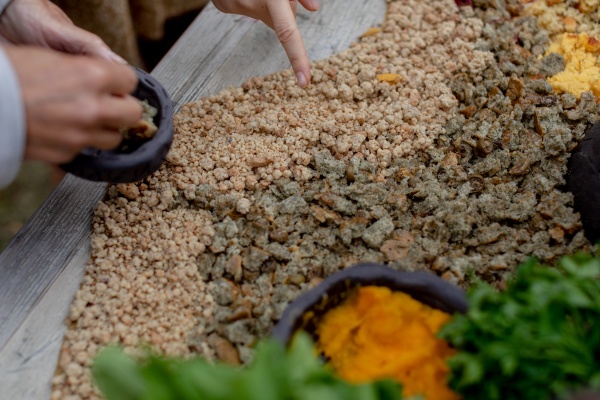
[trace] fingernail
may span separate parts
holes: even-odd
[[[303,88],[307,85],[307,81],[305,75],[301,72],[297,72],[296,75],[299,86]]]
[[[320,4],[318,0],[309,0],[310,4],[311,2],[311,7],[316,10],[319,10],[320,8]]]

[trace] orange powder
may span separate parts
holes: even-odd
[[[326,313],[317,330],[319,338],[318,349],[330,359],[330,364],[341,377],[352,383],[362,383],[384,378],[392,378],[403,384],[403,393],[405,397],[420,394],[431,400],[453,400],[461,398],[447,386],[447,380],[450,370],[445,360],[456,352],[444,340],[438,339],[436,335],[442,325],[449,320],[450,315],[421,303],[401,292],[393,292],[387,287],[368,286],[359,288],[356,294],[346,302]]]

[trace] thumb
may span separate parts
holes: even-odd
[[[127,64],[125,60],[113,52],[109,48],[100,37],[76,26],[71,20],[57,5],[46,1],[45,5],[49,22],[48,27],[50,31],[46,41],[53,49],[73,54],[88,55],[101,58],[120,63]]]
[[[75,54],[92,56],[127,65],[127,61],[112,51],[100,37],[74,25],[65,25],[60,25],[60,30],[55,33],[55,40],[50,41],[52,46],[55,50],[61,50],[68,53]]]

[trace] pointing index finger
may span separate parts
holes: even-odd
[[[288,0],[272,0],[267,3],[267,8],[273,24],[273,27],[289,59],[300,86],[303,87],[307,86],[311,76],[309,60],[305,49],[303,41],[297,26],[291,2]]]

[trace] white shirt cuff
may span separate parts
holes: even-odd
[[[15,178],[21,167],[22,161],[24,157],[26,138],[25,121],[25,114],[21,92],[18,79],[8,58],[0,45],[0,189],[8,186]]]
[[[0,0],[0,15],[3,12],[6,7],[12,0]]]

